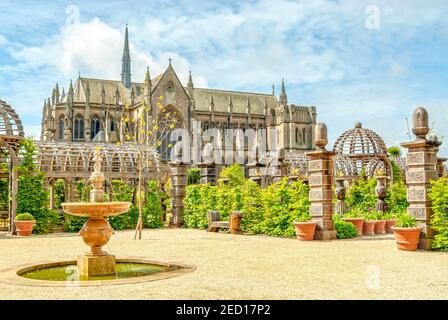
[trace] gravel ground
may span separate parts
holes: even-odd
[[[197,269],[193,272],[174,278],[152,282],[101,287],[79,287],[45,288],[0,284],[0,299],[448,299],[448,254],[436,252],[405,252],[397,249],[392,235],[326,242],[320,241],[303,242],[292,239],[285,239],[263,236],[241,236],[222,233],[209,233],[200,230],[178,229],[145,230],[141,241],[133,241],[133,231],[117,232],[105,249],[117,256],[136,256],[156,260],[179,262],[196,265]],[[70,260],[87,249],[80,237],[73,234],[53,234],[45,236],[33,236],[29,238],[11,238],[0,235],[0,269],[27,263],[33,264],[43,261]]]

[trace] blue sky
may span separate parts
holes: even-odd
[[[328,1],[321,0],[301,1],[262,0],[256,1],[75,1],[20,1],[0,0],[0,97],[15,107],[23,121],[28,134],[38,135],[40,131],[41,111],[44,99],[49,96],[56,82],[65,87],[81,72],[81,76],[119,79],[123,41],[124,25],[129,24],[134,80],[142,81],[146,65],[150,66],[153,77],[164,70],[170,57],[180,78],[185,82],[190,68],[196,86],[265,92],[270,92],[272,83],[279,89],[281,78],[285,78],[289,102],[301,105],[316,105],[318,112],[318,120],[327,123],[332,142],[344,131],[352,128],[357,120],[380,134],[389,146],[408,140],[406,118],[410,118],[414,107],[421,105],[428,109],[433,130],[448,145],[448,111],[448,7],[445,1],[364,1],[360,0]],[[372,17],[377,28],[367,28]],[[448,147],[443,145],[441,153],[448,156]],[[367,8],[372,5],[379,15],[375,15]]]

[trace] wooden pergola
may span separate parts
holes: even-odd
[[[18,181],[17,170],[14,169],[19,163],[18,154],[20,141],[23,139],[24,135],[23,127],[20,119],[12,107],[2,100],[0,100],[0,148],[2,151],[6,151],[7,156],[4,160],[8,167],[8,172],[0,172],[0,178],[4,178],[8,179],[9,187],[9,210],[6,212],[1,212],[1,220],[8,223],[8,230],[11,234],[15,232],[14,220],[17,213],[17,203]]]
[[[140,147],[134,146],[130,143],[126,143],[119,145],[115,144],[72,142],[45,142],[37,141],[36,143],[38,150],[36,157],[36,163],[40,171],[44,173],[45,184],[50,194],[50,207],[54,209],[54,183],[59,180],[64,181],[65,201],[76,201],[75,196],[75,183],[81,181],[88,185],[88,180],[93,170],[93,160],[95,149],[100,147],[103,158],[103,171],[106,178],[105,185],[106,191],[111,192],[110,186],[112,180],[120,180],[133,185],[136,185],[138,177],[138,160]],[[160,160],[159,155],[155,149],[147,147],[142,151],[143,160],[142,180],[144,187],[149,180],[160,180],[164,181],[168,179],[168,167],[166,163]]]

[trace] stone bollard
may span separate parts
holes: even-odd
[[[386,210],[386,205],[384,199],[386,198],[387,194],[387,186],[386,181],[387,183],[387,177],[382,175],[376,177],[377,183],[377,185],[375,189],[376,197],[377,195],[376,211],[383,212],[387,211]]]
[[[314,239],[319,240],[327,240],[336,239],[336,232],[332,218],[334,209],[333,198],[333,181],[334,163],[333,159],[336,153],[332,151],[327,151],[325,148],[328,142],[327,135],[327,126],[323,123],[318,123],[315,128],[315,143],[318,150],[306,153],[310,159],[309,164],[309,185],[310,187],[309,196],[311,204],[310,209],[310,213],[313,222],[317,223]]]
[[[346,189],[344,183],[346,178],[342,178],[340,177],[335,179],[336,183],[336,187],[335,192],[337,200],[336,207],[336,213],[341,215],[345,213],[346,211],[345,196],[346,198]]]
[[[429,127],[428,112],[423,107],[418,107],[413,114],[413,127],[412,131],[416,137],[415,141],[402,143],[401,146],[408,149],[406,160],[407,167],[406,171],[407,199],[409,203],[408,213],[412,215],[417,221],[419,227],[422,227],[422,232],[420,236],[419,248],[426,250],[431,249],[431,244],[434,234],[434,232],[430,225],[430,221],[433,213],[431,202],[426,194],[430,188],[430,181],[438,179],[437,164],[437,154],[436,150],[441,144],[439,141],[427,139],[426,136],[429,132]]]

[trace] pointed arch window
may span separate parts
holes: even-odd
[[[65,126],[64,119],[65,118],[61,117],[60,116],[58,128],[59,130],[59,134],[58,138],[62,140],[64,139],[64,132]]]
[[[110,122],[110,131],[113,132],[115,131],[115,124],[114,120],[111,119]]]
[[[99,133],[100,129],[100,122],[98,118],[99,117],[93,117],[91,121],[91,139],[94,139],[97,134]]]
[[[75,119],[74,126],[74,139],[77,140],[83,140],[84,138],[84,120],[81,116],[77,116]]]

